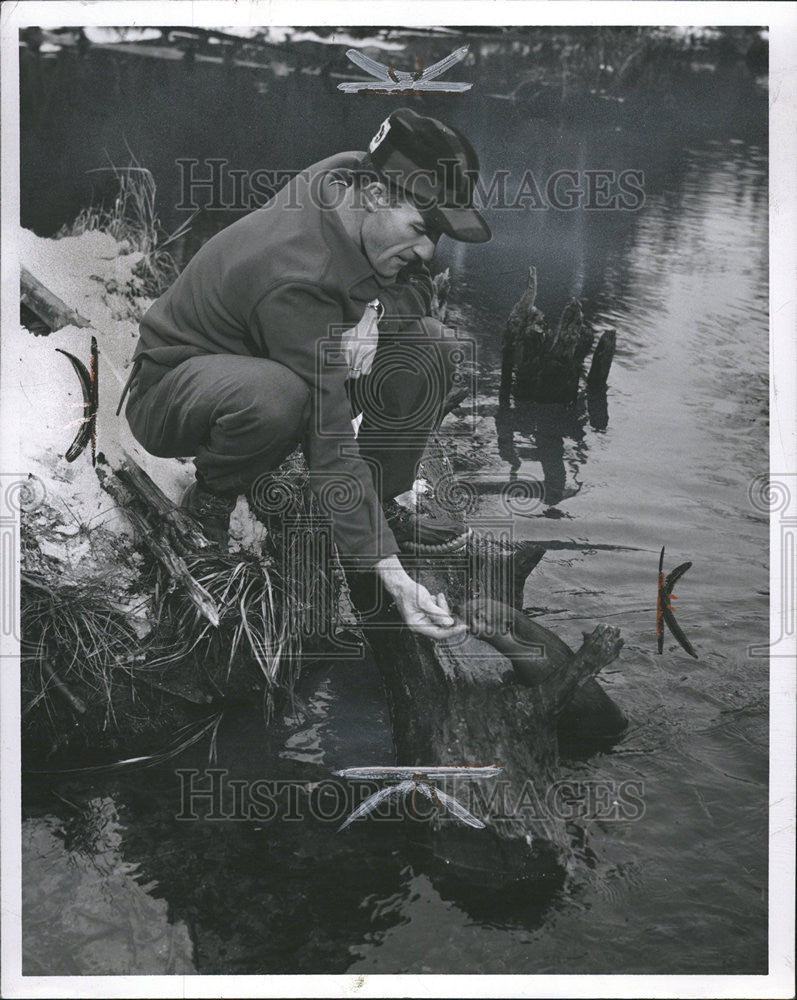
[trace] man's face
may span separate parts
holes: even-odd
[[[414,205],[406,201],[390,204],[380,185],[373,185],[373,197],[369,198],[361,232],[362,248],[375,272],[385,278],[394,278],[404,266],[419,261],[428,262],[432,259],[439,233],[429,229],[422,215]]]

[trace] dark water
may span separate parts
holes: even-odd
[[[555,169],[639,169],[645,172],[645,204],[638,212],[493,211],[494,241],[485,247],[449,246],[443,255],[455,274],[453,319],[475,336],[485,372],[470,426],[484,445],[484,468],[507,472],[494,443],[498,350],[505,317],[524,286],[527,264],[539,267],[540,304],[551,317],[576,293],[595,324],[617,329],[617,353],[610,379],[607,428],[598,431],[574,415],[543,430],[519,419],[514,436],[522,477],[541,477],[540,457],[558,448],[566,485],[576,492],[554,508],[533,508],[513,520],[517,537],[584,543],[550,550],[527,586],[524,603],[572,645],[599,620],[620,627],[626,646],[602,681],[632,719],[628,735],[612,752],[563,763],[563,776],[617,783],[633,778],[644,786],[645,815],[633,822],[583,821],[568,878],[538,881],[511,903],[457,883],[415,848],[396,824],[363,824],[338,835],[332,822],[180,821],[176,767],[206,767],[207,746],[198,746],[162,770],[31,783],[23,829],[26,973],[206,972],[764,973],[767,961],[768,660],[750,648],[768,642],[768,517],[747,495],[752,480],[767,468],[767,172],[764,93],[738,65],[725,73],[710,121],[672,118],[596,126],[532,119],[498,104],[489,118],[459,114],[488,168],[532,169],[538,179]],[[306,677],[296,713],[265,734],[256,708],[224,718],[217,739],[217,766],[242,779],[289,777],[320,782],[334,766],[390,762],[388,721],[375,674],[363,663],[329,665]],[[700,656],[694,661],[667,635],[664,656],[655,654],[654,610],[658,551],[665,544],[667,570],[688,559],[694,564],[678,585],[677,618]],[[286,165],[296,166],[304,150],[282,150]],[[486,498],[481,513],[496,514],[498,501]]]

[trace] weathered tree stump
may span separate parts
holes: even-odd
[[[586,408],[588,413],[591,426],[597,430],[605,430],[608,424],[607,383],[609,371],[614,356],[616,341],[616,331],[609,329],[602,334],[595,350],[587,380]]]
[[[513,397],[516,402],[574,404],[578,394],[583,365],[593,346],[594,332],[584,317],[579,301],[572,300],[565,307],[555,329],[549,327],[542,313],[536,306],[537,284],[536,269],[530,266],[527,288],[511,311],[503,340],[501,383],[498,402],[505,407]],[[614,331],[608,332],[601,337],[587,382],[592,392],[605,388],[614,350]]]

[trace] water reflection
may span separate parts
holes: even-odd
[[[125,827],[120,821],[118,806],[111,796],[89,798],[80,805],[61,800],[71,808],[63,820],[51,814],[29,816],[22,825],[23,881],[23,974],[28,975],[75,975],[182,974],[195,972],[192,941],[186,922],[174,919],[145,866],[126,858]]]
[[[570,438],[573,442],[571,469],[574,480],[580,465],[586,460],[586,448],[584,436],[585,407],[577,409],[554,403],[544,404],[517,404],[514,408],[500,407],[495,418],[499,456],[508,463],[514,475],[524,459],[539,461],[542,467],[543,482],[538,490],[540,500],[550,507],[578,492],[579,486],[566,487],[566,479],[564,438]],[[529,438],[529,444],[520,445],[515,438],[515,432]]]
[[[306,669],[291,705],[266,729],[258,708],[228,708],[216,733],[212,763],[205,743],[192,746],[167,765],[141,772],[111,769],[105,776],[32,777],[26,783],[24,934],[31,973],[197,972],[242,974],[341,973],[395,928],[410,921],[416,904],[415,887],[421,879],[433,904],[494,927],[534,929],[541,927],[561,893],[565,874],[551,848],[502,843],[491,831],[475,831],[447,823],[444,840],[429,836],[427,823],[391,818],[360,821],[339,834],[336,827],[365,794],[353,782],[342,800],[329,777],[341,765],[393,763],[384,693],[373,663],[337,662]],[[277,782],[255,796],[254,782]]]
[[[413,886],[423,877],[436,904],[453,908],[492,927],[539,929],[564,885],[564,870],[540,855],[523,877],[501,880],[501,844],[496,842],[495,871],[475,871],[463,863],[453,868],[401,822],[363,822],[337,836],[334,823],[311,818],[306,807],[313,784],[295,783],[289,807],[268,821],[180,820],[175,774],[161,770],[141,781],[139,776],[116,776],[104,782],[106,794],[100,801],[73,782],[62,790],[76,808],[67,822],[51,814],[26,820],[23,844],[26,892],[23,909],[26,974],[128,974],[200,972],[238,974],[343,973],[365,949],[411,918],[415,900]],[[98,813],[114,823],[98,837],[95,829]],[[467,845],[460,845],[459,862],[467,859]]]
[[[542,502],[552,506],[576,494],[580,488],[580,467],[586,462],[588,449],[584,428],[588,420],[594,430],[604,431],[608,425],[607,391],[604,387],[580,394],[575,406],[552,403],[518,403],[514,407],[499,406],[495,419],[497,445],[499,456],[510,465],[510,481],[516,478],[516,473],[524,459],[538,461],[542,467],[543,482],[537,491]],[[568,478],[565,466],[565,438],[573,444],[567,451],[571,486],[566,485]],[[515,437],[516,433],[528,438],[530,443],[521,445]]]

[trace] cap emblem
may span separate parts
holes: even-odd
[[[391,127],[389,119],[385,119],[380,126],[377,132],[369,144],[369,153],[373,153],[384,140]]]

